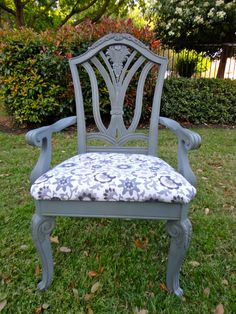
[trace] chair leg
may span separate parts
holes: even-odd
[[[169,252],[167,268],[167,275],[166,277],[168,290],[178,296],[182,296],[183,292],[179,285],[179,276],[181,267],[188,248],[192,233],[192,226],[190,221],[191,220],[187,219],[183,221],[168,221],[166,227],[168,233],[171,237],[171,242]]]
[[[32,236],[37,249],[41,259],[42,265],[42,280],[38,285],[38,289],[42,290],[46,290],[49,286],[52,280],[53,276],[53,261],[51,245],[50,238],[50,234],[53,229],[55,225],[55,218],[48,216],[41,216],[37,214],[34,214],[32,220]]]

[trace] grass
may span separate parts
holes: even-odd
[[[55,262],[55,273],[54,280],[49,290],[43,294],[35,289],[40,278],[39,259],[31,239],[30,222],[35,207],[29,193],[29,175],[38,156],[38,149],[26,145],[23,135],[0,134],[1,149],[0,154],[0,191],[1,195],[0,222],[0,301],[7,300],[3,313],[69,313],[120,314],[147,313],[140,310],[148,310],[149,314],[162,313],[213,313],[218,304],[222,304],[226,313],[236,313],[236,260],[235,247],[236,220],[235,209],[236,190],[235,181],[236,131],[232,129],[198,129],[203,138],[203,144],[199,151],[191,152],[190,159],[198,178],[198,194],[190,208],[190,216],[193,226],[193,237],[181,275],[181,284],[186,294],[180,299],[166,292],[164,288],[166,260],[169,242],[162,222],[126,220],[58,218],[53,235],[59,237],[59,244],[52,244]],[[68,133],[56,134],[53,142],[54,150],[53,163],[54,164],[76,153],[76,137]],[[160,156],[175,165],[176,141],[168,130],[160,130]],[[97,282],[101,283],[99,288],[93,295],[90,288]],[[71,253],[63,253],[58,250],[62,245],[71,249]],[[49,304],[48,309],[42,309],[43,304]],[[93,271],[95,276],[89,276],[89,271]]]

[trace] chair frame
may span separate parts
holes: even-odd
[[[182,127],[176,121],[159,116],[160,100],[165,71],[166,71],[167,59],[156,55],[139,41],[130,35],[124,34],[111,34],[104,37],[91,46],[86,53],[70,60],[70,63],[76,96],[77,116],[70,117],[62,119],[52,125],[39,128],[28,132],[26,138],[28,144],[41,148],[40,156],[31,174],[31,185],[39,177],[50,169],[52,150],[52,134],[77,123],[78,133],[78,154],[91,151],[134,152],[140,152],[150,155],[156,155],[157,147],[158,123],[162,124],[176,134],[178,141],[178,170],[192,185],[196,186],[196,180],[188,159],[188,151],[199,148],[201,141],[200,135]],[[86,133],[83,108],[83,100],[80,93],[81,89],[76,67],[78,63],[87,66],[86,62],[92,58],[104,48],[119,45],[124,45],[133,48],[151,62],[161,65],[158,76],[159,82],[156,87],[153,101],[155,105],[151,119],[149,136],[147,140],[149,143],[147,151],[138,151],[133,148],[130,149],[117,144],[117,140],[107,139],[113,141],[111,147],[105,147],[93,148],[86,145]],[[188,215],[189,204],[178,204],[159,202],[113,202],[99,201],[94,207],[94,202],[78,201],[35,200],[36,211],[32,219],[32,235],[42,263],[42,279],[38,285],[39,290],[46,290],[50,286],[53,276],[53,259],[50,238],[50,234],[55,225],[55,217],[59,216],[82,217],[134,218],[141,219],[167,220],[166,229],[171,238],[167,267],[166,282],[168,290],[178,296],[184,294],[179,284],[179,276],[181,267],[188,248],[192,233],[192,227]],[[114,102],[111,114],[117,126],[117,120],[122,114],[122,106],[118,107]],[[120,128],[121,137],[126,137],[122,143],[135,136],[128,134],[122,134],[122,128]],[[108,134],[102,134],[102,138],[108,138]],[[99,138],[96,134],[90,138]],[[102,130],[106,130],[101,126]]]

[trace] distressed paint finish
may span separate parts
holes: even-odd
[[[199,148],[202,139],[197,133],[184,129],[176,122],[170,119],[159,116],[161,94],[167,62],[166,58],[160,57],[151,52],[145,45],[130,35],[126,34],[109,34],[99,40],[89,48],[87,52],[70,60],[70,64],[75,92],[77,116],[62,119],[50,126],[42,127],[31,131],[26,134],[26,139],[29,144],[41,148],[41,154],[31,174],[31,183],[50,169],[52,149],[51,139],[54,132],[58,132],[67,127],[77,122],[78,134],[78,152],[80,153],[96,151],[140,153],[156,156],[157,148],[158,122],[164,125],[176,134],[178,141],[178,170],[191,184],[196,185],[196,181],[188,159],[188,151]],[[49,288],[53,275],[53,260],[49,237],[54,225],[55,216],[125,218],[167,220],[167,231],[171,237],[171,241],[167,269],[167,286],[169,291],[180,297],[183,292],[179,285],[179,275],[181,266],[191,238],[191,224],[188,218],[188,205],[178,204],[147,202],[96,202],[74,201],[57,201],[43,200],[35,201],[36,212],[32,220],[32,235],[42,262],[42,280],[37,287],[41,290]],[[135,132],[141,116],[143,93],[146,77],[155,64],[159,66],[158,76],[153,99],[152,112],[149,131],[149,135]],[[83,98],[77,65],[81,65],[87,72],[91,83],[94,119],[98,129],[98,133],[86,133]],[[134,116],[130,126],[126,127],[123,120],[123,107],[125,94],[132,77],[139,70]],[[110,95],[111,111],[111,119],[107,128],[103,123],[100,115],[99,104],[99,95],[96,71],[99,71],[104,80]],[[100,139],[110,143],[108,147],[103,146],[97,147],[87,146],[87,139]],[[139,139],[147,142],[147,147],[125,147],[126,142],[134,139]]]

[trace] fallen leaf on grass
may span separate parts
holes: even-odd
[[[89,271],[88,274],[88,276],[93,277],[95,277],[99,274],[95,271]]]
[[[72,289],[76,287],[76,285],[74,281],[71,281],[68,286],[69,289]]]
[[[210,287],[209,289],[208,287],[204,289],[203,292],[204,295],[209,296],[210,292]]]
[[[102,274],[104,272],[105,268],[102,266],[101,268],[100,266],[99,273],[100,274]]]
[[[208,215],[210,211],[210,209],[209,208],[205,208],[204,211],[206,215]]]
[[[42,307],[43,306],[40,306],[35,309],[35,314],[41,314],[43,310]]]
[[[199,168],[195,171],[199,172],[203,172],[203,170]]]
[[[148,314],[148,310],[144,309],[140,309],[140,311],[137,307],[136,309],[135,307],[134,314]]]
[[[22,245],[21,244],[20,249],[25,251],[26,250],[28,249],[28,245]]]
[[[77,301],[79,301],[80,297],[79,296],[79,291],[75,288],[73,288],[72,291],[74,296]]]
[[[59,241],[58,236],[52,237],[51,235],[50,239],[51,243],[59,244]]]
[[[0,177],[6,177],[10,176],[10,174],[0,174]]]
[[[99,281],[94,284],[93,285],[91,288],[91,293],[94,293],[92,294],[96,293],[98,289],[99,289],[101,285]]]
[[[45,303],[42,305],[42,309],[45,310],[49,308],[51,306],[49,304]]]
[[[7,304],[7,300],[5,299],[1,301],[0,304],[0,313],[2,311]]]
[[[224,208],[230,211],[230,212],[234,211],[235,207],[233,205],[229,204],[227,204],[227,203],[223,205],[223,209]]]
[[[168,288],[166,287],[165,283],[161,283],[160,286],[161,290],[166,291],[168,292]]]
[[[35,275],[36,275],[40,274],[41,270],[39,265],[36,265],[35,270]]]
[[[93,314],[94,313],[91,307],[89,306],[87,306],[88,313],[87,311],[88,314]]]
[[[229,284],[227,280],[225,279],[223,279],[222,282],[223,285],[228,286]]]
[[[197,267],[201,264],[199,262],[195,261],[191,261],[188,263],[194,267]]]
[[[223,304],[218,304],[216,308],[215,309],[214,313],[217,314],[224,314],[224,309]]]
[[[2,279],[2,283],[5,284],[7,284],[11,282],[11,277],[8,275],[0,272],[0,279]]]
[[[85,294],[84,299],[87,303],[89,301],[93,298],[93,294]]]
[[[75,288],[72,289],[74,296],[76,296],[76,298],[79,294],[78,290]]]
[[[58,142],[56,138],[55,137],[51,139],[52,144],[56,144]]]
[[[141,249],[146,249],[148,244],[148,240],[147,239],[143,242],[138,238],[133,242],[135,242],[135,246]]]
[[[105,268],[104,267],[100,267],[98,272],[96,271],[90,271],[88,272],[88,276],[93,277],[95,277],[103,273]]]
[[[71,251],[71,249],[67,247],[61,247],[60,246],[59,251],[65,253],[70,253]]]

